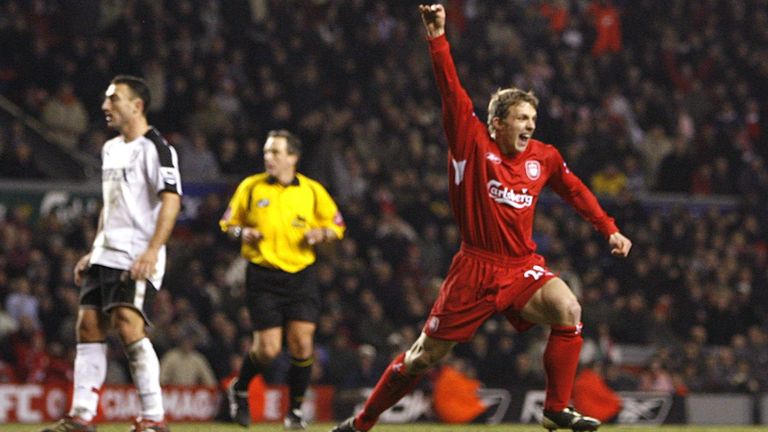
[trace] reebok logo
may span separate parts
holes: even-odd
[[[528,194],[528,189],[524,188],[518,194],[513,190],[506,187],[502,187],[502,183],[496,180],[490,180],[487,185],[489,196],[498,203],[505,204],[518,209],[526,208],[531,206],[533,202],[533,196]]]
[[[491,152],[487,152],[485,156],[487,157],[485,158],[495,164],[500,164],[502,163],[502,159],[497,155]]]

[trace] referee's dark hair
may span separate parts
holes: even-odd
[[[151,97],[149,87],[144,79],[136,76],[128,75],[116,75],[111,82],[113,84],[124,84],[128,86],[134,94],[136,96],[140,98],[143,102],[143,113],[146,114],[149,108],[151,101]]]
[[[286,139],[287,146],[286,147],[287,152],[291,154],[301,155],[301,142],[297,136],[289,131],[284,129],[278,129],[276,130],[272,130],[268,132],[268,137],[281,137]]]

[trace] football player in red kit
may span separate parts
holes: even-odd
[[[515,88],[500,89],[490,97],[487,126],[475,115],[472,102],[459,81],[445,34],[445,11],[443,5],[421,5],[420,11],[426,30],[435,75],[443,105],[443,122],[448,143],[450,204],[462,237],[461,248],[454,258],[421,335],[409,350],[394,359],[382,376],[360,412],[334,428],[333,432],[367,431],[372,428],[381,414],[414,388],[422,375],[448,353],[457,342],[469,341],[483,321],[500,312],[521,332],[537,324],[548,325],[551,330],[544,356],[546,392],[542,424],[547,429],[597,430],[601,422],[583,415],[568,407],[582,344],[581,306],[567,284],[549,270],[543,257],[537,254],[532,235],[535,207],[544,187],[548,186],[570,204],[606,238],[614,256],[626,257],[632,246],[581,180],[570,171],[556,148],[532,138],[536,125],[538,100],[534,94]]]

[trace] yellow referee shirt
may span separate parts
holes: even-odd
[[[346,227],[336,204],[326,190],[320,183],[301,174],[297,173],[292,184],[285,186],[266,173],[260,173],[246,178],[240,184],[234,194],[224,215],[220,221],[220,227],[225,233],[230,227],[237,226],[256,228],[263,235],[256,246],[243,242],[241,249],[241,255],[253,263],[268,268],[275,268],[291,273],[297,272],[314,263],[316,256],[313,246],[309,245],[304,236],[307,230],[315,228],[327,228],[333,230],[341,240]]]

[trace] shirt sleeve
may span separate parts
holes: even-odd
[[[316,222],[319,227],[328,228],[334,231],[339,239],[343,238],[346,228],[344,220],[338,207],[326,189],[320,183],[314,183],[315,195],[316,199],[315,214]]]
[[[146,152],[146,157],[148,177],[151,183],[155,185],[157,193],[167,191],[182,195],[182,187],[178,156],[175,148],[171,145],[155,131],[151,130],[146,137],[153,143],[154,152],[148,149]]]
[[[596,197],[581,180],[568,168],[559,151],[551,146],[552,151],[547,166],[551,173],[548,182],[555,192],[575,208],[578,213],[606,238],[619,231],[613,218],[608,215],[600,205]]]
[[[230,227],[235,226],[245,226],[247,205],[251,188],[251,181],[247,179],[239,184],[230,201],[225,212],[222,216],[219,222],[220,228],[223,232],[227,232]]]
[[[461,85],[450,50],[450,46],[444,34],[429,40],[430,52],[438,88],[442,99],[443,121],[449,147],[454,158],[460,160],[466,160],[471,151],[471,147],[475,142],[474,136],[478,133],[486,133],[486,129],[483,123],[476,116],[472,102],[466,91]]]

